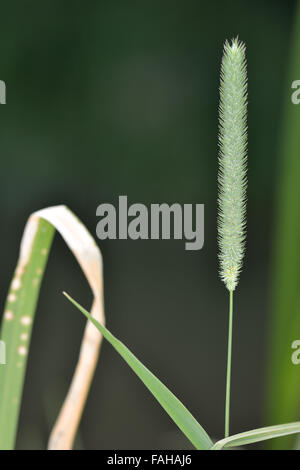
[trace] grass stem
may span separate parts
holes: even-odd
[[[225,438],[229,437],[229,432],[230,410],[230,397],[231,375],[231,370],[232,348],[232,341],[233,319],[233,291],[231,290],[229,294],[230,295],[229,300],[229,320],[228,339],[228,343],[227,366],[226,389],[226,395],[225,418]]]

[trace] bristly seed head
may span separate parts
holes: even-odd
[[[231,43],[225,42],[221,68],[219,119],[219,168],[218,181],[219,185],[218,210],[218,232],[220,267],[220,276],[229,291],[233,291],[237,286],[245,249],[246,227],[246,200],[247,172],[247,79],[245,51],[245,45],[236,38]]]

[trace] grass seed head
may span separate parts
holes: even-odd
[[[219,208],[218,215],[218,233],[220,268],[220,276],[229,291],[233,291],[237,286],[245,250],[246,224],[247,148],[247,77],[245,51],[245,45],[236,38],[231,43],[225,42],[221,68],[219,119],[219,172],[218,177],[219,191],[218,204]]]

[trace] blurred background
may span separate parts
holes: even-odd
[[[300,41],[297,37],[297,2],[274,0],[197,1],[68,1],[49,0],[42,2],[1,2],[0,59],[0,77],[7,85],[7,104],[0,106],[1,208],[1,260],[0,283],[2,307],[18,256],[19,245],[26,220],[33,211],[56,204],[67,204],[96,237],[96,207],[105,201],[117,205],[119,195],[127,195],[129,203],[205,203],[205,247],[200,251],[185,251],[183,241],[98,241],[104,260],[106,317],[108,327],[178,396],[213,437],[222,438],[224,430],[225,373],[227,348],[228,294],[218,276],[216,232],[217,117],[219,73],[223,42],[237,35],[246,42],[249,80],[249,150],[248,235],[245,265],[235,299],[234,340],[233,345],[231,433],[270,424],[299,419],[300,370],[290,362],[290,342],[300,338],[297,262],[298,192],[297,177],[300,173],[296,146],[299,139],[300,109],[290,104],[291,82],[300,78],[300,67],[295,71]],[[60,294],[64,289],[86,307],[90,306],[91,294],[82,273],[58,234],[55,239],[41,291],[27,372],[17,445],[21,449],[43,449],[72,377],[85,320]],[[109,345],[105,342],[79,431],[77,447],[88,449],[187,449],[191,446],[147,390]],[[290,321],[283,321],[288,292]],[[292,403],[289,409],[284,408],[286,390]],[[284,256],[283,236],[291,257]],[[283,325],[292,326],[283,340]],[[285,196],[292,211],[286,215]],[[291,140],[296,145],[281,151]],[[292,264],[295,272],[286,275]]]

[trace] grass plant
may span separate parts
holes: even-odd
[[[234,39],[231,44],[226,40],[221,68],[219,120],[219,201],[218,234],[219,240],[220,276],[229,292],[229,319],[226,394],[225,417],[225,437],[229,437],[230,401],[232,343],[233,319],[233,293],[237,286],[245,250],[246,226],[246,192],[247,180],[246,176],[247,164],[247,79],[245,49],[245,45],[237,39]]]
[[[31,335],[39,291],[55,229],[61,234],[79,263],[92,290],[94,297],[91,314],[67,294],[67,298],[88,319],[80,351],[79,359],[69,391],[49,440],[49,449],[71,449],[98,359],[102,336],[107,340],[135,373],[195,448],[199,450],[220,450],[254,443],[278,437],[300,433],[300,422],[291,423],[257,429],[230,436],[229,431],[233,312],[233,293],[237,286],[245,249],[246,223],[246,172],[247,134],[246,129],[247,107],[247,85],[245,45],[235,38],[231,43],[225,43],[221,69],[219,138],[219,209],[218,226],[220,269],[221,278],[229,292],[229,323],[225,418],[225,437],[216,442],[175,395],[121,342],[105,326],[103,299],[102,259],[101,254],[90,234],[77,218],[64,206],[53,207],[36,212],[29,218],[21,244],[20,256],[7,298],[0,337],[7,345],[7,365],[0,370],[0,449],[14,449]]]

